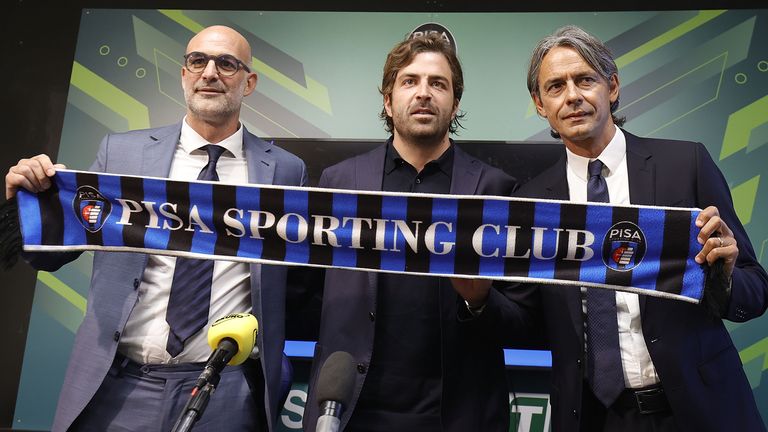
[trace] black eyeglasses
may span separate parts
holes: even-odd
[[[190,72],[195,74],[202,73],[205,69],[210,61],[214,61],[219,74],[227,77],[232,76],[238,72],[241,67],[250,74],[250,69],[241,61],[232,55],[224,54],[216,56],[198,52],[191,52],[184,56],[186,69]]]

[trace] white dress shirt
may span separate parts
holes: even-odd
[[[138,291],[138,300],[130,315],[120,340],[118,351],[134,361],[143,364],[205,362],[212,351],[207,343],[207,333],[211,323],[221,317],[234,312],[251,312],[250,270],[248,264],[228,261],[216,261],[214,265],[208,324],[200,331],[187,340],[183,351],[175,359],[165,350],[170,329],[165,319],[176,259],[168,256],[150,255]],[[208,161],[207,152],[200,147],[210,144],[188,125],[185,118],[182,124],[180,140],[173,157],[169,178],[180,180],[195,180]],[[221,183],[243,184],[248,182],[248,174],[243,145],[243,129],[241,125],[235,133],[217,144],[227,149],[217,163],[217,172]]]
[[[659,379],[649,353],[643,336],[638,294],[616,291],[617,317],[620,349],[626,388],[639,388],[658,383]],[[626,157],[626,140],[621,130],[616,126],[616,132],[609,144],[597,158],[604,164],[602,173],[606,181],[611,204],[630,204],[628,175]],[[567,179],[569,187],[570,201],[579,202],[587,202],[588,163],[593,159],[578,156],[566,148],[567,156]],[[586,289],[582,288],[582,312],[586,315]]]

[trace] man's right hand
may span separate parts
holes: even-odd
[[[31,192],[37,193],[48,189],[51,185],[50,177],[54,175],[57,169],[67,168],[62,164],[54,164],[47,155],[41,154],[28,159],[22,159],[15,165],[10,168],[6,176],[6,200],[14,197],[19,188],[23,188]]]

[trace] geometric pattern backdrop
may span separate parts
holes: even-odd
[[[531,49],[541,37],[566,24],[577,24],[607,42],[620,66],[621,115],[628,117],[625,127],[636,135],[702,141],[728,180],[739,217],[745,226],[762,265],[768,267],[768,61],[768,10],[723,10],[658,12],[508,13],[407,13],[127,10],[83,10],[59,152],[59,161],[74,169],[87,169],[103,136],[109,132],[160,126],[176,122],[185,114],[179,74],[186,41],[201,28],[217,23],[234,27],[247,37],[253,49],[252,68],[260,75],[256,92],[246,99],[241,118],[249,130],[263,137],[321,139],[384,139],[386,135],[378,118],[382,100],[378,92],[384,58],[390,48],[422,23],[437,22],[448,28],[455,38],[465,74],[465,94],[460,106],[468,115],[458,139],[482,141],[551,141],[545,121],[536,115],[524,82]],[[92,253],[84,253],[80,259],[55,273],[39,272],[13,426],[30,429],[49,429],[74,335],[84,313]],[[768,420],[768,315],[744,324],[727,323],[764,417]]]

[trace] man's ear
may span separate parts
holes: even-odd
[[[618,100],[619,94],[619,80],[618,75],[614,73],[608,80],[610,100],[611,104]]]
[[[255,90],[257,83],[258,79],[258,75],[256,73],[252,72],[251,71],[246,79],[246,86],[244,92],[244,96],[248,96],[249,95]]]
[[[386,112],[389,117],[393,117],[392,113],[391,102],[391,94],[386,94],[388,95],[384,95],[384,108]]]
[[[544,107],[540,97],[534,92],[535,93],[531,93],[531,96],[536,108],[538,115],[545,118],[547,117],[545,108]]]

